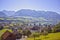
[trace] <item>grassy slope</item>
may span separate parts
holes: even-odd
[[[46,40],[60,40],[60,32],[58,33],[51,33],[46,36],[41,35],[40,37],[35,38],[35,39],[39,40],[37,39]],[[34,39],[32,36],[31,38],[27,38],[27,40],[34,40]]]

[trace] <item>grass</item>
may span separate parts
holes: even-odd
[[[43,40],[60,40],[60,32],[56,33],[51,33],[45,36],[41,35],[42,36],[34,38],[37,39],[35,40],[40,40],[38,39]],[[34,39],[33,37],[29,37],[31,38],[27,38],[27,40],[34,40]]]

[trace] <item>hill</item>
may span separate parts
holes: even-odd
[[[38,39],[45,40],[60,40],[60,35],[59,37],[60,33],[60,32],[56,33],[51,33],[45,36],[41,35],[39,36],[41,37],[36,37],[35,39],[38,40]],[[32,36],[31,38],[27,38],[27,40],[34,40],[34,39]]]
[[[6,17],[7,15],[5,13],[1,12],[0,13],[0,17]]]
[[[60,19],[60,15],[58,13],[50,11],[38,11],[27,9],[23,9],[18,11],[14,14],[14,17],[19,16],[25,16],[36,17],[36,18],[39,17],[43,17],[47,19]]]
[[[60,14],[56,13],[57,12],[47,11],[39,11],[27,9],[22,9],[15,12],[16,11],[8,11],[4,10],[1,12],[0,13],[1,16],[0,17],[3,16],[1,17],[6,17],[6,16],[10,18],[11,17],[13,17],[13,19],[17,19],[18,18],[23,20],[24,22],[26,18],[26,21],[37,22],[44,22],[42,23],[46,22],[54,24],[58,24],[56,23],[60,22]]]
[[[57,12],[47,11],[39,11],[27,9],[23,9],[18,11],[12,16],[15,17],[27,17],[25,16],[29,17],[38,18],[36,19],[41,18],[43,18],[49,21],[53,21],[51,22],[56,23],[60,22],[60,14],[56,13]]]
[[[6,14],[8,16],[10,16],[14,14],[15,12],[16,11],[11,11],[3,10],[2,12]]]

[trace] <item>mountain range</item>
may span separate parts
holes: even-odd
[[[60,19],[60,15],[58,13],[50,11],[38,11],[26,9],[21,9],[23,10],[20,10],[16,12],[15,13],[13,16],[14,17],[25,16],[36,17],[37,18],[42,17],[48,19]]]
[[[0,11],[0,17],[20,17],[30,19],[34,19],[34,18],[38,19],[42,19],[52,21],[55,23],[58,22],[60,22],[60,14],[57,13],[52,11],[39,11],[27,9],[22,9],[15,12],[16,11],[9,11],[3,10],[5,11]]]

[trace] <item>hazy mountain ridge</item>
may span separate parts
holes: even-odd
[[[16,11],[5,11],[7,10],[0,11],[1,12],[3,13],[0,13],[0,14],[5,13],[2,15],[6,14],[5,15],[9,16],[9,15],[14,17],[19,16],[25,16],[36,17],[36,18],[39,17],[44,17],[44,18],[48,17],[52,18],[55,17],[56,19],[56,17],[60,19],[60,14],[56,13],[57,12],[47,11],[38,11],[27,9],[22,9],[15,12]]]
[[[2,15],[4,15],[4,17],[8,16],[7,17],[20,18],[22,18],[22,20],[26,19],[28,22],[28,20],[34,22],[38,22],[36,21],[41,22],[42,20],[42,22],[46,21],[47,22],[52,21],[50,22],[55,23],[60,22],[60,14],[56,13],[57,12],[47,11],[38,11],[27,9],[23,9],[16,12],[12,11],[4,11],[0,12],[0,16],[1,14],[0,18]],[[6,14],[7,14],[8,15],[6,15]],[[2,14],[2,13],[3,13],[3,14]]]
[[[46,11],[38,11],[26,9],[23,9],[18,11],[12,16],[14,17],[19,16],[23,16],[36,17],[37,18],[42,17],[48,19],[60,19],[60,14],[56,13],[57,12],[48,11],[44,12]]]
[[[14,14],[15,12],[16,11],[11,11],[3,10],[2,12],[6,14],[8,16],[10,16]]]
[[[7,15],[5,13],[1,12],[0,13],[0,17],[6,17]]]

